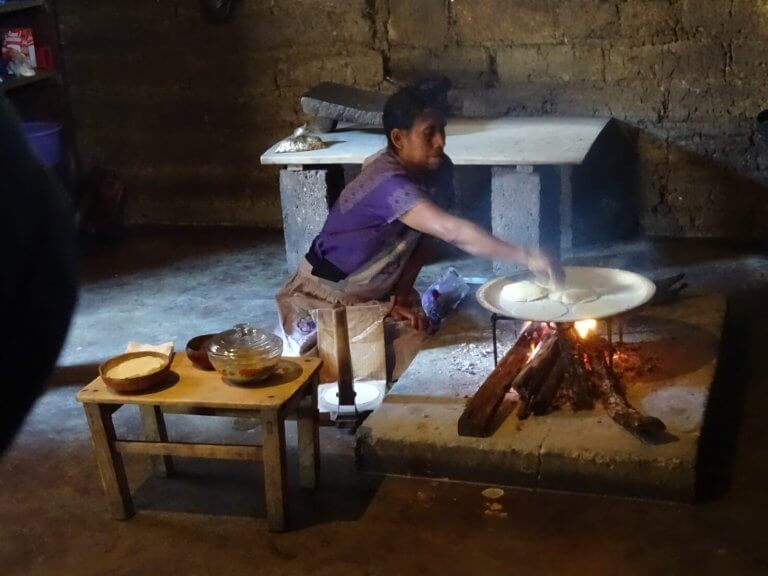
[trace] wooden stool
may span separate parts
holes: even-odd
[[[170,368],[179,380],[137,395],[122,395],[111,391],[99,377],[78,392],[77,399],[83,404],[90,429],[98,466],[112,517],[120,519],[128,519],[135,513],[122,459],[124,452],[151,455],[155,474],[167,477],[172,471],[171,456],[250,460],[263,460],[268,524],[272,531],[286,530],[288,523],[288,501],[284,425],[286,416],[296,413],[298,421],[298,446],[300,483],[303,488],[315,489],[319,467],[319,447],[317,399],[318,371],[322,361],[316,358],[282,358],[277,372],[265,381],[249,387],[228,385],[218,373],[195,369],[185,354],[177,353]],[[264,445],[234,445],[169,442],[161,408],[180,409],[189,414],[247,417],[259,418],[264,432]],[[122,406],[132,404],[139,406],[144,433],[144,441],[117,439],[111,415]]]

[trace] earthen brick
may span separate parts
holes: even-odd
[[[615,43],[606,48],[605,73],[606,82],[611,83],[628,80],[645,83],[657,83],[661,81],[662,76],[664,47],[660,45],[630,46],[623,43]]]
[[[361,50],[338,54],[319,53],[315,50],[303,50],[299,51],[281,54],[277,70],[277,83],[280,88],[297,86],[302,93],[308,88],[323,82],[334,82],[366,88],[374,88],[383,80],[382,58],[380,52],[373,50]]]
[[[491,43],[510,44],[539,43],[553,43],[559,40],[553,5],[550,0],[518,0],[511,2],[504,0],[454,0],[452,4],[459,42],[463,44]]]
[[[676,37],[676,30],[681,20],[681,9],[677,3],[671,3],[666,0],[645,0],[639,1],[620,2],[618,6],[619,14],[619,32],[623,38],[631,38],[639,44],[647,42],[658,44],[674,41]]]
[[[389,39],[392,45],[439,48],[446,44],[448,31],[448,16],[446,0],[420,0],[416,2],[409,0],[390,0],[389,5],[390,10],[388,28]]]
[[[508,84],[520,82],[557,81],[563,82],[578,81],[602,82],[604,65],[602,49],[595,45],[578,46],[566,45],[541,45],[539,46],[523,46],[498,49],[496,57],[498,73],[502,84]]]
[[[560,31],[565,41],[571,42],[575,40],[590,39],[610,39],[615,36],[619,21],[618,9],[616,3],[603,0],[562,0],[555,3],[555,8]]]
[[[389,64],[394,78],[400,81],[411,82],[430,75],[441,74],[452,80],[455,86],[484,86],[491,80],[490,75],[489,57],[485,50],[479,47],[452,47],[436,52],[430,50],[399,47],[393,46],[390,52]]]

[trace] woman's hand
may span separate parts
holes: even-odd
[[[413,305],[405,299],[396,296],[392,296],[390,301],[392,305],[389,316],[396,321],[406,321],[411,328],[421,331],[426,331],[430,325],[420,304]]]
[[[562,286],[564,279],[564,272],[559,262],[553,261],[544,253],[536,249],[526,249],[525,254],[525,263],[528,268],[534,275],[548,279],[550,286],[554,288]]]
[[[541,251],[534,249],[528,249],[509,243],[494,236],[476,224],[449,214],[430,201],[426,201],[416,204],[399,219],[409,227],[445,241],[467,252],[493,261],[524,264],[535,274],[544,277],[552,286],[562,286],[564,273],[559,263],[552,260]]]

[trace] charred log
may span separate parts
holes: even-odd
[[[589,345],[587,357],[590,364],[592,382],[606,411],[613,420],[642,441],[651,444],[658,444],[666,439],[666,426],[661,420],[655,417],[643,415],[630,405],[622,393],[620,384],[608,361],[606,348],[600,340],[595,338]]]
[[[507,392],[526,364],[531,350],[531,346],[535,343],[537,335],[537,326],[529,324],[522,332],[515,343],[498,364],[468,403],[458,422],[458,434],[463,436],[486,437],[490,435],[490,431],[493,420]]]
[[[574,411],[594,409],[594,393],[591,387],[591,382],[584,363],[575,331],[571,328],[559,328],[558,333],[566,364],[566,377],[570,385],[565,388],[565,395],[567,402]]]
[[[595,334],[582,341],[572,326],[560,326],[555,330],[545,329],[540,337],[534,325],[530,325],[469,402],[459,421],[459,435],[485,437],[489,435],[492,422],[506,392],[511,386],[517,393],[520,400],[517,412],[518,419],[525,420],[532,414],[540,416],[562,407],[569,407],[574,411],[594,408],[595,401],[599,401],[613,420],[642,441],[651,444],[667,442],[675,438],[667,433],[664,423],[656,417],[642,415],[627,401],[622,385],[611,367],[611,350],[607,340]],[[538,340],[538,350],[531,356],[531,349]]]
[[[528,362],[511,385],[520,396],[520,405],[517,412],[519,420],[526,419],[532,411],[532,405],[546,381],[560,355],[560,350],[557,336],[555,332],[549,332],[541,342],[537,353]]]
[[[556,394],[563,384],[565,373],[565,363],[561,355],[556,359],[554,367],[550,371],[536,396],[530,404],[530,408],[532,413],[537,416],[545,415],[553,411],[555,407],[553,402]]]

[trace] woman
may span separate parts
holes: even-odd
[[[442,194],[450,194],[452,186],[452,163],[444,153],[446,120],[440,110],[434,107],[414,88],[407,87],[391,96],[384,106],[383,123],[388,142],[387,148],[367,161],[358,177],[347,185],[332,208],[321,232],[315,239],[293,278],[277,293],[277,300],[287,354],[302,354],[310,351],[317,341],[310,310],[338,305],[356,305],[371,301],[390,301],[390,316],[396,320],[405,320],[413,328],[424,330],[428,326],[421,305],[413,297],[413,284],[424,262],[423,233],[443,240],[473,255],[496,261],[523,264],[536,273],[550,275],[558,271],[543,253],[504,242],[478,226],[444,211],[435,200]]]

